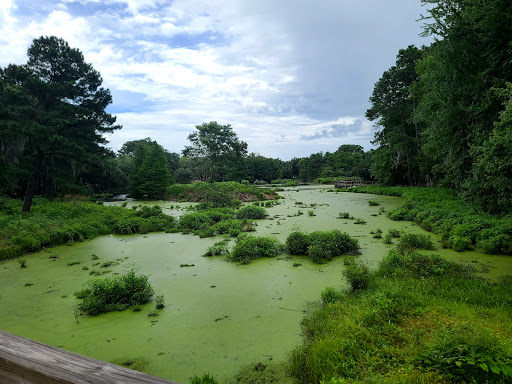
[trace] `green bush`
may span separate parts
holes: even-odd
[[[208,374],[205,373],[202,377],[195,376],[190,380],[190,384],[218,384],[218,381]]]
[[[95,278],[87,282],[85,289],[76,294],[82,301],[79,305],[80,310],[94,316],[100,313],[114,311],[121,311],[131,306],[143,304],[150,301],[154,291],[148,281],[148,276],[144,275],[137,275],[133,269],[122,275],[115,276],[108,278]]]
[[[267,212],[264,208],[253,205],[248,205],[242,208],[241,208],[237,211],[236,212],[235,217],[238,219],[263,219],[267,216]]]
[[[465,327],[461,329],[445,329],[437,332],[433,340],[427,348],[418,355],[418,362],[428,369],[437,370],[453,382],[503,383],[512,381],[512,351],[493,334],[480,330],[475,332]]]
[[[361,290],[367,289],[370,283],[372,276],[368,266],[363,263],[352,262],[347,266],[343,272],[344,277],[347,279],[353,292]]]
[[[380,204],[376,201],[372,200],[368,200],[369,207],[370,206],[377,206]]]
[[[214,256],[225,255],[229,254],[229,251],[227,246],[227,242],[223,240],[224,241],[217,242],[212,246],[208,247],[207,251],[202,255],[204,256]]]
[[[245,236],[236,243],[228,257],[228,260],[240,262],[246,264],[252,260],[264,257],[275,257],[282,252],[283,248],[282,244],[275,238],[271,237],[261,237]]]
[[[433,250],[435,248],[430,236],[419,234],[404,233],[399,239],[398,244],[399,249],[404,250],[411,249],[409,250],[418,249]]]
[[[297,231],[293,232],[287,237],[286,243],[287,253],[294,255],[308,255],[312,258],[314,262],[319,263],[322,259],[331,260],[331,257],[343,255],[358,255],[360,247],[358,240],[351,237],[346,233],[342,233],[338,230],[330,231],[315,231],[310,234],[306,234]]]
[[[343,296],[339,291],[334,288],[329,286],[324,289],[321,293],[321,298],[324,305],[326,305],[334,303],[340,300]]]
[[[294,231],[287,237],[286,242],[287,253],[294,255],[303,255],[307,254],[308,245],[309,245],[308,239],[308,235],[298,231]]]

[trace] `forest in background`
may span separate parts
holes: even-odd
[[[170,184],[203,181],[271,182],[282,178],[310,182],[318,178],[355,177],[377,180],[382,185],[441,186],[453,189],[485,211],[496,213],[509,213],[512,205],[512,5],[507,0],[440,0],[426,2],[428,15],[422,18],[424,34],[435,38],[429,47],[410,46],[399,51],[395,65],[388,69],[376,83],[366,115],[375,125],[375,150],[366,151],[359,145],[343,144],[333,153],[318,153],[285,161],[247,152],[248,145],[239,139],[231,126],[211,122],[196,126],[181,154],[169,152],[151,138],[129,141],[116,153],[106,147],[105,135],[121,128],[105,109],[112,101],[110,91],[102,87],[102,77],[85,61],[81,52],[57,37],[36,38],[28,51],[28,62],[22,66],[12,64],[0,69],[0,194],[25,200],[23,211],[29,211],[34,195],[54,197],[68,194],[129,193],[136,197],[163,198]]]

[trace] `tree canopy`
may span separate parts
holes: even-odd
[[[2,168],[2,177],[8,179],[10,192],[26,187],[17,193],[25,196],[24,211],[30,211],[33,196],[37,193],[51,194],[77,192],[83,184],[81,177],[93,165],[100,163],[113,154],[103,146],[106,142],[105,134],[121,128],[116,122],[116,118],[104,110],[112,101],[110,91],[102,87],[102,79],[98,71],[85,61],[82,53],[77,49],[69,47],[68,43],[62,39],[51,36],[35,39],[28,51],[28,62],[24,65],[10,65],[0,72],[1,77],[0,112],[1,153],[4,164]]]

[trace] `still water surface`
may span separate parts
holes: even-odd
[[[313,264],[304,257],[264,259],[245,265],[224,262],[223,257],[201,258],[207,247],[222,238],[204,239],[191,235],[157,233],[144,235],[106,236],[70,246],[62,246],[25,256],[27,268],[20,268],[16,260],[0,262],[0,329],[54,346],[102,360],[129,364],[151,374],[187,384],[191,376],[209,372],[221,382],[226,382],[240,369],[257,362],[284,361],[291,350],[301,342],[300,323],[308,303],[318,300],[324,286],[344,287],[346,283],[342,279],[343,257],[322,265]],[[338,229],[358,238],[362,247],[360,259],[375,267],[390,247],[373,238],[370,232],[380,228],[385,234],[390,227],[417,233],[427,233],[409,222],[394,222],[378,214],[380,207],[390,210],[402,204],[401,198],[347,193],[327,193],[325,187],[303,187],[290,189],[280,193],[285,198],[280,205],[267,209],[272,219],[258,221],[257,235],[274,236],[283,241],[294,228],[306,231]],[[93,317],[74,315],[78,302],[73,293],[81,289],[93,270],[121,273],[134,266],[147,275],[156,293],[165,297],[166,306],[157,317],[147,317],[154,308],[154,302],[142,306],[140,312],[127,311],[104,314]],[[485,276],[494,279],[501,274],[512,274],[511,258],[471,252],[460,253],[442,249],[437,242],[437,252],[450,259],[487,267]],[[168,214],[179,216],[184,210],[169,207],[190,205],[182,203],[157,202]],[[364,225],[354,225],[353,221],[337,219],[339,212],[347,212],[368,222]],[[93,263],[113,261],[113,265],[103,268]],[[369,207],[368,199],[379,201],[380,206]],[[308,208],[300,208],[295,202],[302,202]],[[180,267],[180,264],[194,264],[194,267]],[[314,210],[314,216],[307,215],[309,210]],[[300,209],[304,215],[295,216]],[[93,261],[93,254],[100,258]]]

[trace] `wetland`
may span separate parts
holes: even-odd
[[[346,257],[337,257],[325,264],[315,264],[306,256],[283,255],[255,260],[246,265],[225,261],[224,256],[202,257],[206,250],[224,237],[203,238],[190,234],[157,232],[142,234],[101,236],[94,239],[46,249],[23,257],[25,267],[21,269],[19,259],[0,262],[0,328],[11,333],[91,357],[111,362],[186,384],[194,375],[211,374],[221,383],[227,383],[242,369],[256,364],[271,365],[287,361],[291,351],[302,342],[301,324],[306,312],[319,305],[320,292],[327,286],[343,289],[349,286],[342,274]],[[374,270],[393,245],[387,245],[374,234],[378,230],[385,234],[391,229],[431,236],[437,254],[448,260],[474,266],[478,275],[494,280],[503,275],[512,275],[512,265],[508,256],[491,255],[473,251],[456,252],[441,247],[441,238],[408,221],[391,221],[384,212],[396,209],[404,203],[403,198],[369,194],[329,192],[327,186],[307,186],[283,189],[278,205],[266,207],[269,217],[256,221],[254,236],[271,236],[283,243],[292,231],[310,232],[337,229],[359,240],[361,254],[356,258]],[[88,316],[77,313],[78,300],[73,293],[81,290],[92,274],[110,276],[124,273],[132,268],[148,276],[156,295],[165,297],[165,308],[155,309],[155,301],[124,311]],[[178,219],[191,203],[129,201],[126,208],[136,205],[160,206],[163,212]],[[355,224],[356,220],[343,218],[344,211],[366,224]],[[120,205],[124,203],[112,202],[105,204]]]

